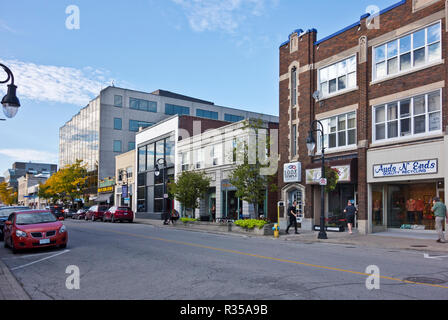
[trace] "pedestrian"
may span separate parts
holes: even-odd
[[[438,238],[437,242],[442,243],[446,243],[445,238],[443,230],[443,225],[445,221],[447,214],[447,209],[446,205],[441,202],[440,198],[434,196],[433,201],[433,206],[432,211],[435,215],[435,217],[436,229],[438,234]]]
[[[170,220],[173,225],[174,225],[177,220],[179,220],[179,212],[173,208],[171,211],[171,215]]]
[[[353,234],[352,230],[354,223],[355,216],[357,212],[357,210],[353,204],[351,200],[349,200],[347,206],[344,210],[344,212],[346,215],[347,222],[349,231],[349,234]]]
[[[288,226],[286,230],[286,234],[289,234],[289,230],[292,225],[294,225],[295,230],[295,234],[300,234],[298,233],[297,216],[297,208],[296,210],[297,205],[297,201],[294,201],[292,206],[290,206],[288,210],[289,222]]]
[[[216,208],[214,204],[213,204],[211,209],[212,221],[213,223],[216,222]]]

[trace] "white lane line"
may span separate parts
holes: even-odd
[[[27,255],[15,256],[11,257],[3,258],[3,260],[10,260],[25,259],[32,258],[40,256],[49,255],[53,253],[51,252],[44,252],[46,253],[32,254]]]
[[[11,271],[13,271],[24,268],[37,263],[50,259],[63,254],[70,252],[70,250],[66,250],[64,251],[59,253],[42,259],[36,261],[20,266],[12,268]]]

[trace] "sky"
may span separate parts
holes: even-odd
[[[278,116],[279,47],[295,29],[318,29],[318,40],[356,22],[372,5],[382,9],[398,2],[398,0],[313,0],[140,0],[118,1],[94,0],[16,0],[0,2],[0,62],[8,66],[14,74],[21,106],[15,118],[0,122],[0,177],[16,161],[58,163],[59,129],[104,88],[114,82],[115,86],[148,92],[163,89],[213,102],[217,105],[270,114]],[[71,28],[77,22],[73,18],[73,5],[79,9],[79,28]],[[0,97],[6,94],[6,84],[0,84]],[[5,75],[0,69],[0,80],[5,80]]]

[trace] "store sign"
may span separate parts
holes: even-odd
[[[376,165],[373,167],[374,173],[374,178],[390,177],[395,176],[417,175],[428,174],[434,174],[438,173],[438,160],[425,160],[421,161],[415,161],[387,164]]]
[[[222,191],[236,191],[237,189],[236,187],[231,184],[229,180],[225,179],[221,181],[221,187]]]
[[[112,186],[108,186],[110,187],[106,187],[100,188],[98,189],[98,193],[109,193],[114,192],[114,187]]]
[[[301,163],[299,162],[294,162],[296,163],[292,163],[286,164],[284,166],[284,182],[287,183],[301,182]]]
[[[350,182],[351,180],[351,172],[350,165],[345,165],[347,166],[333,166],[330,168],[338,170],[338,174],[339,178],[338,182]],[[321,180],[321,168],[316,168],[318,169],[312,169],[306,170],[306,183],[309,184],[320,184]]]

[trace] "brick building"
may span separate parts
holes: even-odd
[[[354,24],[323,39],[317,40],[317,29],[297,30],[289,36],[289,40],[280,46],[279,112],[280,116],[280,168],[300,164],[301,172],[295,181],[285,183],[283,171],[279,171],[280,198],[288,202],[297,199],[305,217],[301,227],[309,230],[320,223],[320,145],[321,137],[314,135],[318,145],[316,154],[310,157],[305,143],[314,120],[323,124],[326,166],[338,169],[340,180],[336,189],[325,196],[325,211],[327,218],[340,216],[348,200],[355,200],[359,211],[357,225],[361,233],[377,232],[390,228],[434,230],[433,219],[430,213],[429,201],[434,196],[447,197],[445,182],[448,178],[447,94],[445,89],[448,30],[448,0],[403,0],[373,16],[365,14]],[[286,224],[285,210],[282,214]]]

